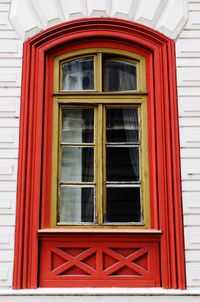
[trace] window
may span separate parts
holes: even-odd
[[[59,192],[58,190],[59,202],[58,224],[62,225],[70,223],[75,224],[83,224],[87,223],[100,225],[110,223],[143,223],[143,219],[141,211],[140,198],[139,151],[138,118],[138,109],[130,107],[106,107],[101,104],[96,107],[67,107],[61,106],[60,111],[62,122],[59,149],[60,155]],[[103,129],[106,129],[106,140],[103,136]],[[103,175],[105,175],[105,186],[104,184]],[[100,118],[103,112],[104,118]],[[96,128],[98,124],[98,134]],[[102,144],[105,140],[105,146]]]
[[[147,130],[145,121],[146,117],[146,98],[141,88],[141,79],[145,77],[145,64],[143,58],[124,51],[121,56],[113,50],[98,49],[98,53],[94,54],[91,48],[83,53],[89,52],[89,56],[71,58],[55,58],[55,70],[60,73],[55,75],[55,92],[59,93],[59,97],[55,97],[54,116],[55,121],[54,128],[54,134],[53,179],[52,206],[53,226],[81,225],[100,226],[132,226],[149,227],[149,192],[147,138],[144,134]],[[91,99],[80,98],[82,92],[87,92]]]
[[[20,127],[20,137],[15,253],[13,287],[17,289],[22,288],[53,287],[142,287],[185,288],[185,277],[179,151],[174,42],[170,39],[145,26],[124,20],[108,18],[89,18],[64,23],[51,28],[26,41],[24,45]]]

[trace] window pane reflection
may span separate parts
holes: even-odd
[[[67,62],[62,64],[62,89],[65,90],[72,90],[76,91],[81,90],[93,90],[94,88],[94,65],[93,58],[81,58],[83,59],[78,59]]]
[[[89,182],[94,180],[94,151],[93,147],[64,147],[63,145],[62,150],[61,175],[61,181],[66,182]]]
[[[136,65],[130,62],[119,60],[121,59],[114,59],[108,58],[104,60],[104,91],[128,91],[135,90],[137,89],[136,74]]]
[[[90,222],[90,223],[94,222],[94,187],[90,187],[66,186],[61,186],[60,199],[61,199],[60,204],[60,215],[59,222],[64,223],[79,223]]]
[[[62,118],[62,142],[65,143],[92,143],[94,140],[94,110],[92,109],[63,109]]]

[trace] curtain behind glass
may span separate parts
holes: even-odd
[[[105,222],[110,223],[124,223],[141,222],[140,188],[139,163],[139,137],[138,114],[138,110],[135,108],[108,108],[106,114],[106,194],[106,213]]]
[[[60,176],[61,180],[60,197],[60,218],[59,222],[68,223],[72,223],[93,222],[94,218],[94,186],[92,185],[88,187],[87,182],[94,182],[94,148],[93,144],[94,140],[94,110],[87,108],[65,108],[62,112],[62,126],[61,149],[61,169]],[[77,184],[72,184],[74,182]]]
[[[137,89],[136,80],[136,65],[132,63],[115,59],[105,59],[104,62],[104,91],[128,91],[135,90]]]
[[[127,141],[128,142],[132,143],[136,141],[135,140],[134,130],[137,130],[138,133],[138,117],[137,110],[135,109],[123,109],[123,115],[124,125]],[[134,152],[129,152],[131,160],[132,167],[135,175],[139,175],[139,158],[134,156]]]
[[[109,176],[113,169],[112,178],[114,180],[133,180],[131,181],[139,180],[139,138],[138,117],[138,113],[137,109],[133,108],[122,108],[124,109],[116,108],[107,109],[106,119],[107,118],[106,125],[107,155],[108,162],[107,160],[107,173]],[[127,167],[126,171],[127,177],[124,173],[120,172],[120,162],[122,171]],[[114,177],[114,173],[119,174]],[[124,179],[120,179],[120,177],[124,177]],[[133,173],[130,172],[133,171]]]

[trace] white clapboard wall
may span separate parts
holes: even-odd
[[[176,43],[177,69],[178,93],[180,135],[181,153],[182,185],[182,191],[184,215],[185,247],[186,259],[187,281],[188,287],[200,287],[200,1],[190,0],[188,4],[189,18],[184,30],[180,34]]]
[[[0,287],[4,288],[11,287],[12,282],[14,235],[15,216],[16,196],[17,165],[18,151],[19,119],[20,91],[20,87],[22,59],[22,44],[11,24],[8,19],[10,7],[10,1],[4,0],[0,2]]]
[[[184,214],[185,245],[187,276],[187,284],[188,288],[200,289],[200,0],[94,0],[12,0],[12,7],[9,0],[0,0],[0,288],[4,290],[12,287],[12,278],[14,247],[14,237],[16,194],[19,122],[20,93],[22,62],[22,44],[25,39],[47,27],[68,20],[83,17],[90,17],[113,16],[140,22],[156,29],[176,40],[177,73],[181,155],[182,177],[182,190]],[[13,301],[6,298],[1,301]]]

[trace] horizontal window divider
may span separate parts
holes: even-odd
[[[106,184],[137,184],[138,185],[142,183],[139,181],[106,181]]]
[[[96,185],[96,183],[94,182],[60,182],[60,186],[92,186],[92,187]]]
[[[96,145],[93,143],[61,143],[61,146],[74,147],[93,147]]]
[[[118,148],[122,147],[120,148],[127,147],[134,147],[132,148],[136,147],[139,147],[140,146],[139,143],[135,144],[126,144],[122,143],[124,144],[112,143],[106,143],[106,147],[120,147]]]
[[[115,225],[120,226],[126,225],[129,226],[127,225],[133,226],[137,226],[135,225],[140,226],[144,226],[144,222],[104,222],[103,226],[104,225],[107,226],[105,225],[112,226],[117,226]]]
[[[115,188],[124,187],[131,187],[135,188],[133,187],[138,187],[138,188],[142,185],[139,183],[129,183],[131,184],[127,183],[123,183],[119,182],[120,183],[115,182],[117,183],[106,183],[106,187],[111,187]]]
[[[82,90],[65,90],[63,89],[62,91],[62,89],[58,92],[53,93],[56,94],[78,94],[82,93],[80,94],[85,93],[83,94],[92,93],[97,93],[99,92],[95,89],[90,89],[86,90],[88,89]]]
[[[82,128],[77,129],[73,130],[75,129],[71,130],[73,129],[69,128],[65,127],[67,128],[62,128],[62,132],[71,132],[71,131],[75,132],[82,133]],[[71,107],[72,106],[68,107],[68,105],[65,109],[65,106],[63,106],[64,108],[62,109],[66,110],[67,109],[71,110],[72,109],[72,110],[76,107],[72,108]],[[93,130],[93,128],[87,127],[89,128],[84,128],[84,130]],[[89,109],[93,110],[93,108],[90,108],[86,107],[84,108],[78,108],[81,109]]]
[[[54,91],[53,96],[68,95],[70,95],[74,96],[75,94],[78,95],[85,95],[83,96],[94,94],[96,97],[96,95],[105,96],[109,96],[114,94],[115,95],[130,95],[130,96],[134,95],[141,96],[145,96],[149,94],[145,91],[119,91],[103,92],[95,90],[88,90],[72,91],[74,90],[68,91],[66,91],[62,90],[64,91],[55,92]]]
[[[77,108],[77,104],[70,104],[66,103],[68,104],[61,104],[62,108],[62,109],[66,110],[64,109],[75,109]],[[87,104],[82,103],[84,104],[79,104],[79,109],[94,109],[96,106],[97,108],[97,106],[90,104],[89,105]],[[63,128],[66,129],[68,128]],[[80,98],[79,99],[80,101]],[[82,99],[81,100],[82,102]]]
[[[80,222],[82,223],[76,222],[57,222],[57,226],[92,226],[90,227],[95,226],[99,225],[97,223],[87,222],[89,223],[85,222]]]
[[[139,128],[137,127],[131,127],[127,128],[129,127],[120,126],[116,126],[113,128],[106,128],[106,131],[121,130],[135,130],[139,131]],[[124,107],[119,106],[121,107],[117,108],[119,107],[112,107],[112,106],[109,108],[108,106],[108,109],[127,109],[132,109],[132,107],[126,107],[128,108]],[[135,107],[134,108],[135,110]]]
[[[116,98],[108,97],[102,97],[98,99],[96,96],[87,96],[87,99],[83,97],[81,98],[73,98],[73,96],[66,98],[68,97],[63,96],[62,98],[57,98],[57,100],[58,104],[63,105],[69,105],[67,106],[78,105],[84,107],[92,105],[94,107],[103,104],[101,105],[106,105],[110,106],[114,104],[112,103],[115,102],[115,105],[119,105],[120,106],[124,104],[126,101],[125,106],[133,105],[131,106],[139,106],[141,105],[143,101],[143,97],[137,97],[132,96],[132,98],[127,98],[119,97],[121,98],[114,97]]]

